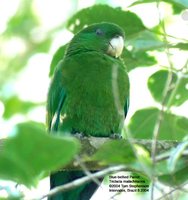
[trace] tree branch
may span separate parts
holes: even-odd
[[[83,170],[83,164],[81,167],[79,163],[83,163],[86,168],[90,171],[95,170],[99,170],[103,169],[109,165],[106,165],[99,163],[101,162],[91,160],[91,158],[104,143],[115,139],[108,138],[90,137],[84,137],[80,139],[80,141],[82,145],[82,149],[78,159],[76,159],[71,163],[62,169],[63,170]],[[156,141],[157,156],[156,161],[166,159],[169,157],[169,153],[167,151],[175,147],[179,144],[177,141],[159,140]],[[152,140],[140,139],[127,139],[129,140],[121,139],[126,142],[125,143],[129,142],[132,144],[136,144],[142,146],[146,149],[151,153],[152,149],[151,147],[152,145]],[[1,152],[3,148],[3,143],[7,140],[5,139],[0,139],[0,152]]]
[[[79,156],[81,162],[84,163],[84,164],[88,170],[92,171],[93,170],[98,170],[103,169],[106,167],[108,167],[108,165],[101,164],[100,162],[91,160],[92,155],[97,152],[97,151],[104,143],[115,139],[108,138],[90,137],[85,137],[81,139],[80,138],[81,145],[82,143],[82,148],[81,152]],[[161,140],[157,140],[156,145],[156,151],[159,156],[160,156],[159,160],[160,159],[168,158],[170,153],[166,152],[172,148],[176,147],[179,143],[176,141]],[[125,143],[129,142],[132,144],[136,144],[142,146],[146,149],[151,153],[152,151],[152,140],[140,139],[127,139],[129,140],[121,139],[125,141]],[[75,161],[64,168],[64,169],[71,170],[78,170],[82,169],[80,166],[80,162],[77,161],[77,160],[73,160]],[[164,154],[165,152],[165,156],[162,156]],[[158,160],[159,159],[157,157],[156,160]]]
[[[174,188],[167,193],[156,199],[156,200],[160,200],[164,199],[171,194],[176,191],[181,189],[183,187],[188,184],[187,180],[185,183],[181,184],[181,185]],[[187,191],[186,190],[186,192],[187,192]]]

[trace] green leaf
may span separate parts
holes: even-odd
[[[135,169],[142,172],[142,173],[149,174],[151,173],[151,162],[149,154],[143,147],[136,144],[132,144],[125,140],[118,140],[114,141],[109,141],[102,145],[98,151],[94,154],[93,159],[96,160],[100,161],[101,163],[110,164],[125,164],[129,167],[133,169]]]
[[[165,0],[166,2],[171,4],[173,9],[173,13],[176,14],[180,14],[184,9],[188,8],[188,1],[186,0]]]
[[[17,125],[16,130],[15,136],[8,138],[3,145],[3,149],[0,153],[0,179],[12,180],[18,183],[26,185],[28,187],[32,186],[36,186],[37,182],[42,178],[48,175],[48,173],[66,165],[73,159],[74,155],[78,152],[80,146],[75,138],[67,137],[59,137],[47,134],[44,128],[40,125],[33,122],[30,122]]]
[[[155,174],[159,181],[169,186],[176,186],[182,184],[186,181],[187,181],[188,177],[188,161],[186,157],[181,157],[178,161],[173,171],[169,170],[169,161],[167,160],[163,160],[159,162],[156,163],[155,168]]]
[[[158,179],[158,180],[164,184],[171,186],[176,186],[180,185],[184,183],[188,180],[188,166],[187,161],[182,165],[182,169],[178,170],[177,171],[173,173],[169,173],[164,175],[159,176]]]
[[[169,71],[165,70],[159,70],[150,76],[148,80],[148,87],[153,97],[156,101],[161,102],[163,101],[163,97],[164,89],[166,84]],[[172,88],[168,91],[165,101],[166,99],[165,104],[167,104],[171,94],[174,88]],[[172,78],[174,86],[175,86],[177,80],[177,76],[174,72],[172,75],[174,77]]]
[[[155,64],[156,64],[156,60],[153,56],[149,56],[147,53],[143,52],[135,52],[129,51],[126,49],[124,49],[122,55],[123,56],[121,56],[124,61],[124,62],[127,67],[128,71],[130,71],[138,67],[146,67],[151,66]]]
[[[188,84],[188,78],[186,77],[178,77],[177,74],[173,73],[172,76],[172,83],[170,88],[166,96],[164,104],[170,106],[179,106],[185,102],[188,98],[187,92],[188,92],[187,86]],[[151,75],[148,80],[148,87],[153,97],[156,101],[161,103],[163,100],[163,94],[169,72],[166,70],[160,70]]]
[[[130,7],[141,4],[150,3],[156,3],[156,0],[138,0],[134,2],[128,7]]]
[[[143,51],[154,50],[165,46],[164,42],[161,41],[157,36],[157,35],[147,30],[145,30],[143,31],[138,33],[134,35],[134,37],[127,40],[126,41],[126,45],[132,47],[133,51],[137,52],[139,51]]]
[[[20,113],[25,114],[33,108],[40,104],[37,104],[32,102],[26,101],[28,102],[20,100],[17,96],[13,96],[8,99],[4,99],[3,104],[4,102],[5,110],[3,114],[3,116],[6,120],[7,119],[11,117],[15,114]]]
[[[167,166],[167,160],[162,160],[162,161],[155,163],[155,175],[157,176],[161,176],[169,173],[169,170]]]
[[[175,45],[171,48],[178,48],[182,50],[188,50],[188,43],[179,43]]]
[[[133,138],[142,139],[152,139],[155,126],[156,125],[158,116],[161,111],[156,108],[148,108],[140,110],[139,110],[135,112],[135,113],[132,117],[128,126],[130,132]],[[158,137],[159,140],[176,140],[181,141],[187,134],[187,129],[184,128],[188,126],[188,118],[164,112],[163,115],[163,119],[160,126]]]
[[[181,129],[188,130],[188,127],[187,118],[179,118],[181,119],[177,119],[177,124]]]
[[[50,71],[49,76],[51,77],[54,73],[56,67],[60,60],[64,59],[63,58],[68,44],[61,46],[55,53],[51,62],[50,67]]]
[[[146,29],[141,20],[137,15],[129,11],[124,11],[120,8],[113,8],[107,5],[94,5],[94,6],[84,9],[83,9],[74,15],[68,22],[67,27],[74,33],[76,33],[86,26],[95,23],[99,23],[105,21],[105,22],[109,22],[117,24],[124,29],[126,37],[130,37],[129,36],[137,33]]]
[[[100,148],[96,153],[94,156],[94,159],[101,161],[107,164],[120,164],[125,163],[127,164],[132,162],[136,159],[135,156],[133,149],[129,142],[127,142],[123,140],[118,140],[120,141],[111,141],[107,142],[103,145]]]
[[[167,2],[176,4],[176,5],[180,6],[184,9],[188,8],[188,1],[186,0],[166,0]]]

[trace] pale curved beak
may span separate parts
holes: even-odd
[[[110,40],[108,48],[107,53],[112,56],[117,58],[118,57],[121,55],[124,47],[124,40],[122,36],[119,36],[115,37]]]

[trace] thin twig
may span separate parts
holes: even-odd
[[[188,184],[188,182],[186,182],[182,184],[181,185],[176,187],[164,195],[156,199],[157,200],[161,200],[165,198],[169,195],[170,195],[174,192],[180,189],[186,185]]]
[[[164,185],[160,186],[157,184],[155,185],[156,189],[158,189],[162,195],[165,195],[166,194],[165,190]],[[165,200],[173,200],[171,199],[167,197]]]
[[[188,60],[187,60],[184,66],[180,69],[178,74],[179,76],[178,75],[177,80],[174,87],[173,86],[173,90],[168,101],[167,108],[167,112],[169,112],[171,104],[173,101],[176,95],[178,89],[182,80],[184,77],[184,72],[183,74],[184,69],[186,69],[188,62]]]
[[[172,74],[173,64],[170,57],[170,52],[169,52],[167,36],[166,30],[164,22],[164,19],[162,22],[162,18],[159,6],[160,4],[160,0],[158,0],[157,3],[158,14],[159,18],[159,22],[162,28],[164,35],[164,37],[163,37],[166,48],[166,53],[170,69],[168,75],[164,90],[163,91],[162,100],[161,104],[162,106],[159,114],[154,128],[152,146],[152,152],[151,152],[153,164],[153,171],[155,171],[156,158],[156,154],[157,140],[159,133],[160,129],[163,119],[165,109],[165,105],[166,97],[168,93],[170,85],[171,85],[172,79]],[[151,191],[151,200],[154,200],[154,194],[155,180],[156,182],[155,177],[153,177]]]
[[[83,163],[81,159],[78,155],[76,156],[75,157],[76,161],[77,161],[81,168],[83,172],[84,173],[86,173],[84,174],[91,178],[92,182],[93,180],[100,188],[101,182],[96,178],[92,177],[92,174],[84,163],[84,161]]]
[[[86,176],[75,180],[71,182],[64,185],[59,186],[51,190],[46,194],[39,198],[40,200],[45,198],[48,197],[54,196],[56,194],[70,190],[80,186],[86,183],[87,183],[93,179],[95,179],[103,177],[111,173],[115,173],[120,171],[124,171],[126,168],[126,166],[124,165],[118,165],[120,166],[115,166],[107,168],[98,172],[91,174],[91,176]]]
[[[188,42],[188,40],[184,38],[181,38],[173,36],[169,34],[165,34],[159,31],[153,30],[147,30],[149,31],[156,34],[160,35],[164,37],[164,36],[168,36],[169,37],[177,40],[181,40],[185,42]]]
[[[139,153],[136,148],[135,145],[135,140],[133,139],[131,134],[128,128],[129,127],[125,127],[126,132],[127,136],[127,139],[131,145],[133,151],[136,157],[140,162],[139,163],[141,166],[144,172],[149,176],[150,176],[150,173],[146,173],[148,172],[148,169],[142,161],[140,161],[140,157]]]
[[[109,198],[110,199],[116,200],[115,199],[115,197],[121,194],[121,192],[118,192],[116,193]]]

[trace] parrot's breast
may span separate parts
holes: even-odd
[[[116,59],[105,55],[101,55],[97,53],[89,53],[82,56],[75,56],[71,61],[67,61],[69,64],[63,70],[64,75],[63,80],[64,87],[66,88],[67,94],[65,102],[63,108],[61,116],[62,121],[61,125],[61,129],[70,132],[80,132],[86,135],[99,136],[108,136],[114,133],[120,133],[123,125],[124,119],[124,105],[129,93],[129,83],[127,73],[122,62]]]

